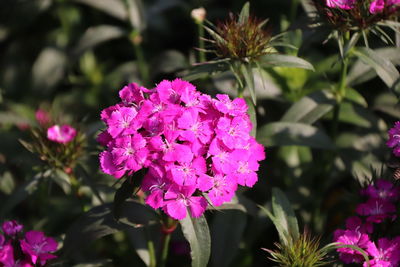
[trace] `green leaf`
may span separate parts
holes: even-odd
[[[279,224],[282,226],[289,235],[290,239],[290,242],[296,241],[299,237],[299,229],[297,219],[293,210],[290,203],[283,192],[278,188],[274,187],[272,190],[272,208],[274,216]]]
[[[229,266],[234,258],[237,251],[246,225],[247,217],[245,212],[241,210],[237,209],[232,209],[230,210],[224,210],[215,214],[211,227],[212,247],[211,266],[222,267]]]
[[[131,227],[144,227],[148,225],[155,224],[158,220],[157,216],[154,210],[145,205],[135,201],[126,201],[123,205],[118,223],[114,218],[112,210],[112,204],[106,204],[95,207],[78,218],[69,228],[66,233],[63,249],[63,255],[67,257],[80,251],[87,246],[93,241],[100,238]]]
[[[274,215],[266,208],[260,205],[259,206],[259,207],[269,218],[273,223],[278,232],[280,240],[281,243],[288,244],[290,239],[289,233],[288,233],[286,228],[282,225],[280,223]]]
[[[125,21],[128,19],[128,12],[126,7],[124,3],[120,0],[73,0],[76,2],[84,4],[97,9],[103,12],[120,20]]]
[[[376,97],[375,96],[374,102],[373,109],[387,114],[397,119],[400,119],[400,110],[398,107],[398,99],[393,94],[389,93],[383,93]]]
[[[257,127],[257,122],[256,111],[252,101],[248,98],[245,99],[248,107],[248,111],[247,112],[250,118],[250,120],[252,124],[252,129],[250,133],[251,136],[256,137]]]
[[[31,179],[27,181],[19,187],[9,196],[7,198],[2,204],[0,210],[0,218],[2,218],[17,205],[24,200],[30,195],[34,193],[37,189],[40,182],[44,175],[43,173],[38,173]]]
[[[252,101],[255,107],[256,105],[256,95],[255,90],[254,77],[252,69],[251,64],[241,64],[240,68],[241,70],[241,72],[245,80],[247,87],[249,90]]]
[[[249,15],[250,3],[248,2],[246,2],[242,8],[242,9],[239,16],[239,21],[237,21],[241,24],[247,23],[248,21]]]
[[[342,102],[339,115],[339,119],[342,123],[343,122],[366,128],[368,128],[372,127],[377,128],[378,126],[378,120],[377,118],[370,110],[358,105],[353,105],[352,103],[346,102]]]
[[[346,92],[345,99],[349,100],[350,101],[360,105],[365,108],[369,107],[368,106],[368,104],[366,100],[359,92],[354,89],[350,88],[346,88]]]
[[[345,45],[344,50],[344,55],[347,55],[350,50],[355,46],[360,37],[361,36],[359,32],[355,32],[352,36],[348,43]]]
[[[280,121],[291,122],[299,122],[307,124],[312,124],[330,111],[331,111],[335,103],[334,97],[327,91],[323,90],[314,92],[302,98],[298,101],[293,104],[286,112]]]
[[[78,42],[73,51],[73,55],[78,57],[87,50],[91,49],[100,44],[104,42],[123,37],[123,36],[127,36],[127,32],[120,27],[111,25],[100,25],[98,26],[94,26],[87,29]]]
[[[190,69],[188,74],[184,75],[183,79],[187,80],[188,81],[192,81],[209,76],[225,71],[229,70],[229,65],[224,61],[217,61],[219,62],[211,63],[207,63],[195,66]]]
[[[289,55],[275,54],[269,54],[261,57],[259,60],[260,65],[265,68],[274,67],[284,67],[301,68],[310,70],[314,71],[314,66],[313,68],[312,64],[305,60],[296,56]]]
[[[304,123],[284,122],[275,122],[264,125],[257,132],[257,141],[267,146],[282,146],[293,145],[306,146],[314,148],[323,149],[333,149],[334,146],[330,138],[321,130],[317,128]]]
[[[143,3],[141,0],[127,0],[128,12],[128,14],[130,22],[134,29],[138,31],[138,32],[142,32],[146,27],[145,13]]]
[[[12,175],[10,172],[6,171],[0,177],[0,191],[5,194],[8,195],[12,193],[15,188],[15,183]]]
[[[353,53],[362,61],[372,67],[389,88],[392,87],[396,80],[400,77],[399,73],[396,68],[389,59],[379,56],[375,51],[368,48],[362,47],[360,48],[354,49]]]
[[[138,188],[142,179],[143,179],[144,175],[142,171],[137,171],[131,176],[127,177],[123,183],[120,187],[116,192],[114,196],[113,209],[114,218],[117,220],[120,218],[122,208],[125,201],[133,196],[135,188]]]
[[[184,219],[179,221],[184,235],[186,239],[189,243],[191,248],[192,267],[206,267],[208,263],[210,257],[211,247],[211,241],[210,234],[206,218],[203,215],[197,218],[193,218],[188,215]]]
[[[377,76],[376,71],[369,65],[358,59],[353,65],[351,69],[347,78],[348,85],[356,85],[367,81]],[[391,61],[395,65],[400,65],[400,55],[399,48],[395,47],[387,47],[383,48],[379,48],[374,50],[376,54],[380,57],[385,58]]]
[[[32,67],[32,81],[34,89],[41,92],[50,90],[56,86],[61,80],[64,77],[67,60],[65,53],[61,50],[56,48],[50,47],[45,47],[40,53],[36,59]]]
[[[53,181],[60,186],[60,187],[64,192],[67,196],[68,195],[71,193],[71,182],[69,177],[64,171],[57,169],[51,174],[53,175],[50,176]]]

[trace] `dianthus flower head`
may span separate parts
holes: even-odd
[[[47,138],[50,140],[55,142],[64,144],[68,143],[74,139],[77,133],[75,129],[69,125],[53,125],[52,127],[48,128],[47,133]]]
[[[354,245],[364,250],[368,248],[371,244],[368,234],[360,232],[359,230],[337,230],[334,235],[334,241],[346,245]],[[342,261],[348,264],[351,263],[362,263],[364,260],[364,258],[360,252],[351,248],[347,247],[338,248],[339,256]]]
[[[356,0],[326,0],[326,4],[328,7],[335,8],[346,9],[350,9],[354,8],[354,3],[355,5]]]
[[[387,180],[381,179],[377,179],[374,184],[369,185],[364,189],[363,189],[361,193],[371,198],[378,199],[385,201],[387,201],[394,202],[398,200],[400,195],[400,187],[399,187],[395,185],[391,182]]]
[[[5,234],[12,237],[16,236],[18,233],[22,231],[23,227],[24,226],[20,224],[14,220],[10,220],[12,221],[5,221],[2,225],[2,229]]]
[[[148,169],[140,188],[147,193],[146,203],[156,209],[160,208],[170,216],[176,219],[186,218],[188,209],[191,216],[197,217],[203,214],[208,204],[204,196],[208,196],[213,205],[219,206],[231,200],[239,184],[250,187],[257,181],[258,162],[265,158],[264,148],[249,135],[252,126],[247,113],[247,105],[243,99],[230,100],[227,95],[219,95],[214,99],[197,91],[194,85],[180,79],[170,81],[164,80],[153,89],[147,89],[134,84],[125,87],[120,91],[121,102],[102,111],[101,117],[108,127],[98,138],[99,142],[107,148],[100,155],[100,163],[102,171],[117,178],[131,174],[141,169]]]
[[[380,238],[377,245],[372,242],[368,245],[367,250],[368,254],[373,258],[369,262],[371,267],[390,267],[399,266],[400,260],[400,238],[398,237],[391,240],[387,238]],[[363,266],[364,267],[369,266],[365,262]]]
[[[386,219],[390,219],[394,220],[396,217],[395,213],[396,209],[395,205],[390,202],[379,199],[370,199],[365,203],[359,204],[356,209],[356,211],[359,215],[366,216],[368,222],[379,223]]]
[[[389,138],[386,144],[387,144],[388,147],[393,148],[393,154],[398,157],[400,157],[400,121],[396,121],[394,127],[392,128],[388,131],[389,137]]]
[[[29,256],[32,262],[41,266],[45,265],[46,261],[51,259],[58,258],[49,252],[56,252],[58,246],[57,242],[51,237],[46,237],[43,232],[33,230],[26,232],[24,239],[20,241],[21,248],[24,253]]]

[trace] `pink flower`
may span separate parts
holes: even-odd
[[[75,129],[69,125],[65,125],[59,126],[60,125],[55,125],[47,129],[47,138],[52,141],[59,143],[65,144],[73,140],[75,137],[77,133]]]
[[[23,227],[24,226],[20,224],[14,220],[10,220],[12,221],[5,221],[2,225],[2,229],[5,234],[12,237],[16,236],[18,233],[22,231]]]
[[[187,209],[189,209],[191,216],[196,217],[201,216],[204,212],[207,206],[207,202],[205,198],[201,196],[193,196],[196,187],[192,186],[185,187],[171,186],[168,190],[165,195],[165,202],[164,211],[170,216],[175,219],[180,220],[185,218],[187,214]]]
[[[53,252],[57,250],[57,242],[52,238],[45,236],[43,232],[37,231],[33,231],[28,231],[25,235],[25,239],[20,241],[22,251],[30,257],[31,261],[35,264],[39,264],[42,266],[47,262],[45,261],[56,258],[58,257],[48,252]]]
[[[372,2],[371,1],[370,7],[369,9],[372,14],[380,13],[387,7],[391,9],[395,8],[395,6],[400,4],[400,0],[376,0]]]
[[[334,8],[338,8],[342,9],[347,10],[354,8],[354,5],[357,0],[326,0],[326,5],[329,7]]]
[[[391,182],[387,180],[382,179],[378,179],[373,185],[368,185],[368,187],[363,190],[362,193],[372,198],[379,199],[386,201],[389,201],[394,202],[398,200],[400,195],[400,187],[396,186]]]
[[[385,238],[379,238],[377,247],[375,243],[370,243],[367,249],[368,254],[373,257],[370,261],[370,267],[392,267],[399,266],[400,260],[400,241],[399,237],[392,240]],[[368,264],[364,263],[364,267]]]
[[[392,203],[378,199],[370,199],[365,203],[359,204],[356,209],[356,210],[358,214],[363,216],[367,216],[367,221],[370,222],[377,223],[381,223],[384,219],[388,218],[392,218],[393,220],[396,216],[393,214],[396,212],[396,208]]]
[[[388,147],[393,148],[393,153],[395,156],[400,157],[400,121],[396,121],[398,122],[395,122],[395,126],[388,131],[389,137],[389,138],[386,144],[387,144]]]
[[[360,232],[356,230],[337,230],[334,234],[334,241],[346,245],[354,245],[359,247],[364,250],[368,248],[371,244],[371,242],[368,235]],[[352,263],[360,263],[364,261],[364,259],[361,253],[351,248],[346,247],[342,248],[337,249],[340,255],[340,259],[347,264]]]
[[[35,114],[35,117],[40,126],[44,127],[45,126],[49,124],[51,120],[50,117],[50,115],[45,111],[41,109],[38,109]]]
[[[108,128],[97,139],[106,149],[100,153],[100,165],[103,172],[119,178],[144,168],[149,168],[140,187],[146,194],[146,203],[155,209],[160,208],[170,216],[176,219],[183,219],[187,214],[186,209],[190,210],[190,216],[198,217],[206,210],[207,202],[204,196],[208,196],[214,205],[220,205],[231,200],[239,184],[251,187],[258,180],[256,172],[259,166],[259,161],[265,158],[264,147],[259,144],[250,136],[251,124],[247,111],[247,105],[243,99],[235,99],[231,101],[227,95],[220,95],[214,100],[208,95],[198,92],[193,85],[178,78],[173,81],[163,81],[150,90],[131,83],[120,91],[121,102],[102,111],[101,118]]]

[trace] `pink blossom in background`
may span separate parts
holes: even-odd
[[[14,220],[10,220],[12,221],[5,221],[2,225],[2,229],[3,231],[6,235],[14,237],[17,234],[22,231],[23,227],[24,226],[20,224]]]
[[[347,10],[354,8],[355,2],[358,0],[326,0],[326,5],[329,7],[334,8],[338,8],[342,9]]]
[[[396,208],[392,203],[378,199],[370,199],[365,203],[359,204],[356,209],[356,211],[359,215],[366,216],[367,216],[367,220],[368,222],[379,223],[386,219],[395,219],[396,215],[395,216]]]
[[[371,244],[368,234],[362,233],[357,230],[337,230],[334,234],[334,241],[341,244],[350,245],[354,245],[359,247],[362,249],[366,250]],[[365,260],[361,253],[351,248],[343,247],[345,248],[338,248],[339,256],[342,261],[347,264],[354,263],[361,263]]]
[[[371,14],[381,13],[384,9],[386,7],[392,9],[397,7],[395,6],[400,4],[400,0],[375,0],[371,2],[369,10]]]
[[[98,140],[106,149],[100,153],[100,166],[103,172],[119,178],[145,168],[147,172],[140,187],[147,194],[145,202],[155,209],[160,208],[170,216],[176,219],[186,218],[188,209],[191,216],[197,217],[203,214],[208,204],[204,195],[208,195],[212,204],[218,206],[231,200],[239,184],[245,186],[252,187],[257,180],[258,162],[265,158],[264,147],[249,135],[252,127],[247,111],[247,103],[242,99],[231,100],[227,95],[217,95],[216,99],[197,91],[194,85],[180,79],[170,81],[164,80],[152,89],[147,89],[136,84],[127,85],[118,93],[122,101],[101,111],[101,118],[108,128],[98,136]]]
[[[379,244],[377,245],[374,243],[370,243],[367,249],[368,254],[373,258],[369,261],[371,267],[392,267],[399,266],[400,260],[400,238],[398,237],[392,240],[385,238],[380,238],[377,243]],[[368,267],[367,263],[364,263],[363,267]]]
[[[51,120],[50,117],[50,115],[45,111],[41,109],[38,109],[35,114],[35,117],[40,126],[44,127],[45,126],[49,124]]]
[[[59,126],[60,125],[55,125],[47,129],[47,138],[52,141],[59,143],[65,144],[73,140],[75,137],[77,133],[75,129],[69,125],[65,125]]]
[[[400,157],[400,121],[396,121],[394,127],[389,130],[388,132],[389,138],[386,144],[387,144],[388,147],[393,148],[393,154],[398,157]]]
[[[380,199],[385,201],[389,201],[394,202],[398,200],[400,195],[400,187],[395,185],[391,182],[387,180],[382,179],[378,179],[375,183],[370,185],[366,188],[362,190],[362,194],[366,195],[371,198]]]
[[[57,242],[51,237],[46,237],[43,232],[37,231],[32,230],[25,233],[25,239],[20,241],[22,251],[29,256],[31,260],[34,264],[38,264],[42,266],[47,262],[45,261],[56,258],[58,257],[50,253],[56,251],[58,246]]]

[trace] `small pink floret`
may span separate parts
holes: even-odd
[[[47,129],[47,138],[52,141],[59,143],[65,144],[68,143],[74,139],[77,133],[77,132],[74,128],[69,125],[65,125],[59,126],[60,125],[55,125]]]

